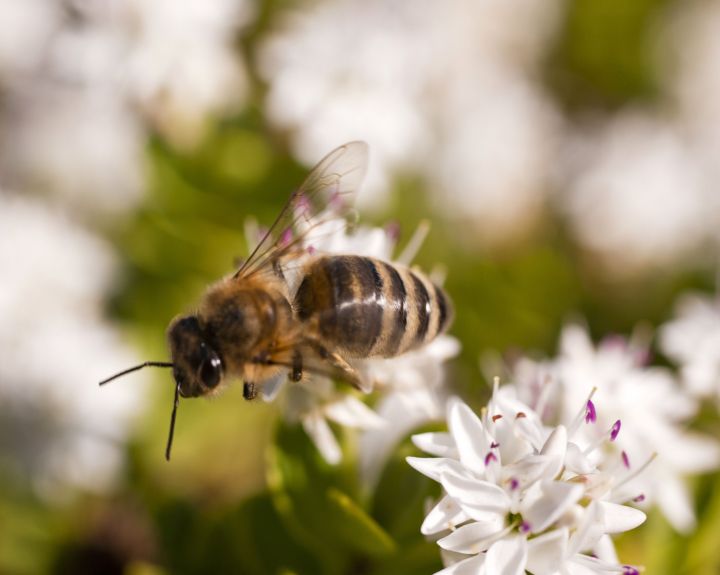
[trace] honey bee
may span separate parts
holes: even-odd
[[[166,330],[172,362],[150,361],[125,370],[100,382],[100,386],[128,373],[150,366],[172,368],[176,387],[165,456],[169,461],[179,399],[215,394],[229,380],[242,380],[244,399],[254,399],[263,385],[279,378],[300,382],[305,373],[320,374],[342,380],[366,392],[370,387],[362,373],[351,364],[354,359],[392,357],[427,344],[449,327],[453,314],[452,304],[444,290],[419,271],[366,256],[319,254],[304,244],[309,234],[340,215],[348,216],[353,196],[366,172],[368,151],[366,143],[355,140],[332,151],[314,167],[302,185],[290,195],[280,214],[239,269],[208,288],[195,312],[175,318]],[[289,272],[298,274],[293,290],[286,276]]]

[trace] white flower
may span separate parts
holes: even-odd
[[[102,389],[97,386],[97,381],[111,366],[133,364],[135,358],[102,316],[102,299],[112,280],[113,263],[109,248],[98,239],[41,204],[0,194],[0,225],[6,240],[0,243],[0,364],[0,425],[2,429],[0,450],[13,471],[50,497],[61,497],[71,486],[100,492],[112,487],[122,462],[122,445],[128,434],[131,420],[141,409],[142,382]]]
[[[446,494],[427,516],[421,528],[425,535],[440,534],[438,545],[455,560],[442,571],[443,575],[471,573],[487,574],[528,572],[540,575],[574,571],[582,567],[589,573],[614,572],[633,572],[629,566],[620,566],[606,550],[609,541],[608,534],[629,530],[643,522],[646,516],[640,511],[611,501],[614,489],[621,483],[598,465],[605,463],[601,444],[580,454],[573,437],[581,425],[594,424],[591,414],[594,405],[588,400],[569,429],[561,425],[553,429],[544,427],[537,414],[512,396],[513,389],[499,390],[496,386],[493,396],[481,419],[457,399],[448,405],[448,433],[427,433],[412,437],[417,446],[438,458],[408,458],[408,462],[419,471],[441,483]],[[590,551],[603,553],[609,561],[585,554]],[[594,454],[599,464],[589,463]],[[581,472],[573,468],[579,465],[585,468]]]
[[[623,422],[622,434],[625,453],[632,468],[658,454],[651,473],[644,474],[627,485],[628,493],[656,502],[676,529],[688,532],[695,524],[690,495],[682,477],[715,469],[720,463],[720,450],[715,440],[685,430],[685,423],[697,412],[697,405],[677,383],[672,373],[665,368],[644,366],[648,356],[647,345],[616,338],[608,339],[596,348],[583,328],[570,324],[563,330],[558,358],[541,365],[524,359],[515,370],[518,393],[539,411],[565,424],[574,417],[576,406],[592,388],[597,388],[597,402],[604,407],[598,411],[598,425],[584,428],[582,445],[592,445],[618,420]]]
[[[695,396],[704,397],[713,396],[720,401],[720,304],[717,299],[697,294],[688,294],[680,299],[676,307],[676,317],[661,328],[659,340],[662,351],[680,365],[682,378],[688,390]]]
[[[53,1],[32,0],[17,2],[0,2],[0,79],[4,99],[0,108],[0,169],[5,181],[25,191],[54,195],[81,214],[110,215],[133,207],[144,188],[144,150],[150,129],[149,121],[173,143],[186,146],[196,143],[203,134],[207,117],[236,110],[245,100],[245,70],[240,54],[234,47],[236,33],[252,15],[251,3],[243,0],[189,0],[178,3],[171,0],[112,2],[72,2],[72,19],[63,14],[66,8]]]
[[[717,219],[710,208],[716,191],[707,183],[703,166],[699,164],[681,128],[672,122],[645,112],[626,112],[597,127],[594,131],[589,129],[568,140],[568,190],[562,198],[563,205],[578,241],[601,260],[608,270],[618,274],[629,274],[687,262],[690,256],[698,254],[698,250],[716,225]]]

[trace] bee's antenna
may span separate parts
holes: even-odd
[[[100,387],[101,386],[115,379],[127,374],[138,370],[147,367],[162,367],[166,368],[173,367],[173,363],[168,362],[148,361],[120,372],[106,379],[99,382]]]
[[[169,432],[165,455],[166,460],[169,461],[170,459],[171,449],[174,433],[175,424],[180,395],[180,385],[178,384],[175,391],[173,408],[172,412]]]

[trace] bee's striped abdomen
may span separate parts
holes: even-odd
[[[325,256],[313,261],[308,268],[295,298],[295,307],[299,320],[317,330],[319,337],[330,347],[334,347],[352,357],[392,357],[429,342],[448,327],[452,315],[449,301],[442,289],[436,286],[423,275],[401,266],[396,266],[371,258],[356,256]]]

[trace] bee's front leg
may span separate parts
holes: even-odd
[[[243,387],[243,396],[245,400],[253,400],[257,397],[258,393],[258,388],[256,384],[251,382],[244,382]]]
[[[292,363],[292,370],[290,375],[290,379],[294,382],[298,382],[301,381],[303,374],[303,360],[302,355],[299,350],[295,350],[293,354]]]

